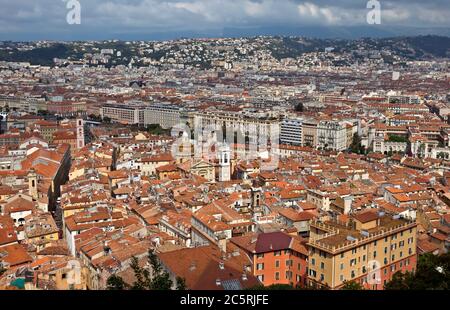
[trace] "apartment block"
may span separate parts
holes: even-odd
[[[302,120],[300,119],[285,119],[281,122],[280,129],[280,142],[281,144],[285,144],[296,145],[301,146],[302,144],[303,139],[302,134]]]
[[[316,220],[311,222],[310,226],[309,255],[309,264],[308,279],[309,285],[316,287],[326,287],[332,289],[340,289],[345,281],[356,281],[368,289],[383,289],[384,284],[388,282],[397,271],[415,271],[417,258],[416,251],[416,238],[417,224],[413,221],[403,219],[398,216],[390,216],[381,212],[370,210],[361,212],[350,217],[347,221],[337,220],[322,221]]]

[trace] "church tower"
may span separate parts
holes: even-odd
[[[76,125],[77,135],[77,148],[80,149],[84,147],[85,146],[84,129],[84,123],[83,119],[77,119],[76,121],[77,127]]]
[[[38,198],[38,192],[37,175],[34,169],[30,169],[28,175],[28,184],[29,194],[33,199],[37,200]]]
[[[230,181],[231,177],[231,152],[229,147],[225,142],[219,149],[219,181],[221,182]]]

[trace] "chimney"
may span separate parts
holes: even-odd
[[[218,246],[221,251],[221,252],[226,253],[227,248],[226,247],[226,239],[219,239],[218,244]]]

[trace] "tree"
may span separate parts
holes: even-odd
[[[170,276],[167,272],[163,271],[162,266],[154,250],[149,250],[148,257],[149,262],[152,268],[153,277],[150,281],[148,287],[153,290],[170,290],[173,283],[171,279],[170,281]]]
[[[363,286],[361,284],[354,281],[344,281],[344,283],[342,287],[341,286],[341,290],[364,290]]]
[[[385,290],[402,290],[406,289],[413,290],[450,290],[450,253],[448,253],[436,256],[428,252],[427,254],[421,255],[418,261],[416,273],[408,272],[404,273],[398,272],[394,274],[392,279],[385,286]]]
[[[444,152],[440,152],[437,154],[437,158],[440,159],[445,159],[446,155],[446,153]]]
[[[136,279],[134,283],[132,284],[131,289],[136,290],[144,290],[146,286],[146,282],[144,278],[144,269],[139,266],[139,262],[137,258],[133,256],[131,260],[130,267],[133,269],[134,273]]]
[[[362,140],[358,133],[355,133],[353,137],[352,142],[349,148],[352,153],[362,154],[365,153],[365,149],[363,145],[362,147]]]
[[[147,267],[141,267],[137,258],[133,256],[131,260],[130,267],[133,271],[136,279],[130,287],[126,284],[120,276],[114,275],[110,276],[107,281],[108,289],[127,289],[129,288],[133,290],[169,290],[172,288],[173,282],[170,278],[170,274],[164,270],[154,250],[149,250],[148,255],[149,268]],[[177,289],[186,289],[185,281],[181,278],[177,279]]]
[[[389,135],[389,141],[392,142],[401,142],[406,143],[408,142],[408,138],[403,136],[395,135]]]
[[[297,112],[304,112],[304,106],[302,102],[301,102],[297,104],[296,103],[295,110]]]
[[[123,290],[127,288],[128,286],[125,282],[121,277],[116,275],[113,275],[109,277],[107,281],[107,289],[110,290]]]
[[[396,272],[393,276],[391,280],[385,284],[384,289],[387,290],[407,290],[412,289],[412,285],[414,276],[412,273],[408,272],[404,273],[398,272]]]
[[[185,278],[179,277],[180,276],[176,277],[176,290],[187,290],[187,287]]]

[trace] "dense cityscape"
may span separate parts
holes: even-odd
[[[49,290],[93,290],[114,289],[233,290],[262,288],[307,289],[449,289],[450,220],[450,37],[426,36],[350,40],[279,36],[155,41],[63,41],[0,42],[0,289]]]

